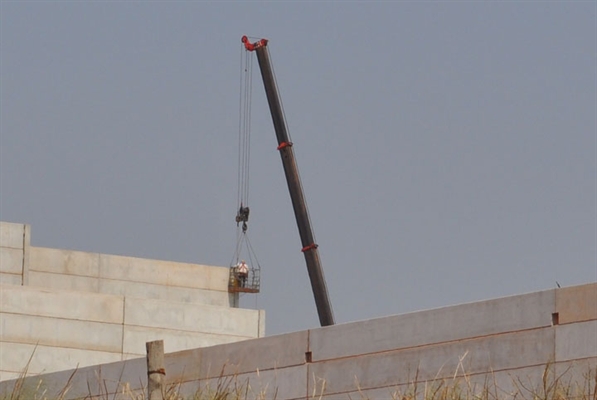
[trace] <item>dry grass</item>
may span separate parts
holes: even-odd
[[[510,375],[506,387],[501,387],[496,380],[494,373],[472,376],[465,373],[459,375],[455,373],[452,378],[444,379],[436,379],[426,382],[417,382],[417,377],[407,387],[388,390],[388,400],[597,400],[597,371],[592,370],[584,371],[581,382],[572,379],[569,368],[556,376],[552,364],[546,364],[540,379],[528,377]],[[359,390],[360,400],[376,400],[367,396],[364,391]],[[353,395],[348,398],[355,400]]]
[[[508,388],[500,387],[493,373],[472,376],[456,371],[453,377],[446,379],[437,378],[431,381],[421,382],[416,374],[411,384],[392,389],[388,387],[387,396],[383,396],[383,400],[597,400],[597,371],[591,370],[584,372],[581,382],[573,380],[569,369],[556,376],[552,364],[547,364],[540,379],[529,377],[511,376],[507,384]],[[254,392],[248,379],[241,382],[237,375],[226,376],[222,373],[213,386],[203,386],[191,395],[182,395],[182,383],[168,385],[164,394],[164,400],[271,400],[278,398],[276,390],[271,394],[267,394],[267,388]],[[41,379],[36,385],[30,385],[31,379],[25,380],[29,363],[14,386],[12,393],[0,395],[0,400],[67,400],[73,373],[62,389],[56,395],[49,395],[43,387]],[[99,385],[99,392],[92,393],[91,388],[86,399],[101,400],[147,400],[147,393],[143,390],[132,389],[130,384],[120,382],[118,393],[110,393],[104,383]],[[314,378],[314,387],[309,399],[321,400],[325,399],[326,383],[324,379]],[[367,390],[361,389],[357,380],[354,393],[345,395],[346,400],[382,400],[381,397],[368,397]]]

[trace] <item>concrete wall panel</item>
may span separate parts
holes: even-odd
[[[25,230],[25,226],[24,224],[4,222],[0,222],[0,247],[7,247],[17,249],[23,249],[24,236]]]
[[[200,349],[187,350],[166,355],[165,362],[169,378],[174,381],[181,380],[187,380],[191,378],[202,378],[218,377],[222,372],[223,366],[225,374],[238,374],[258,370],[264,370],[301,365],[305,364],[305,353],[307,349],[308,337],[308,331],[302,331],[283,335],[269,337],[258,340],[252,340]]]
[[[128,281],[149,283],[154,284],[216,290],[227,291],[227,282],[228,272],[227,268],[163,261],[100,254],[100,278]],[[220,280],[225,273],[226,281]]]
[[[448,384],[456,377],[469,385],[480,387],[490,382],[501,389],[500,394],[517,392],[541,387],[541,380],[547,364],[550,376],[555,377],[567,370],[569,362],[551,363],[565,357],[581,357],[574,360],[574,365],[582,364],[580,376],[587,373],[584,363],[591,369],[597,364],[597,349],[590,346],[593,335],[597,330],[597,320],[546,327],[499,333],[465,339],[351,356],[342,356],[337,359],[306,363],[305,356],[310,338],[317,331],[324,331],[330,328],[319,328],[309,332],[301,332],[230,344],[166,354],[165,361],[168,382],[179,383],[190,390],[199,387],[198,379],[217,381],[223,370],[225,378],[240,381],[250,378],[252,395],[270,395],[270,389],[278,388],[278,398],[318,398],[324,388],[325,399],[354,398],[380,398],[401,385],[407,385],[418,375],[418,381],[446,379]],[[132,388],[138,388],[137,379],[146,375],[143,357],[136,372],[129,371],[128,376],[110,381],[112,393],[117,389],[119,380],[132,382]],[[157,338],[147,334],[151,328],[128,326],[131,335],[126,339],[143,346],[145,341]],[[195,324],[196,315],[201,315],[202,307],[194,306],[196,313],[189,319],[181,319],[180,324]],[[339,329],[336,341],[346,341],[343,332]],[[78,380],[72,384],[87,390],[86,386]],[[340,325],[349,330],[360,323]],[[113,371],[116,364],[101,367]],[[513,310],[514,314],[526,308],[518,307]],[[547,316],[551,324],[551,312]],[[169,339],[165,337],[166,347]]]
[[[213,394],[218,393],[218,388],[234,391],[237,390],[244,395],[240,397],[242,398],[247,394],[246,399],[282,399],[289,400],[306,398],[306,385],[304,379],[297,379],[297,377],[306,377],[306,365],[292,367],[269,370],[259,370],[258,374],[254,372],[245,374],[240,374],[233,376],[226,376],[210,379],[198,381],[188,381],[181,384],[177,385],[182,396],[189,397],[199,394],[206,396],[200,398],[215,398]],[[175,384],[179,382],[167,378],[167,381]]]
[[[99,291],[103,293],[127,296],[136,298],[153,299],[158,299],[186,303],[222,306],[229,307],[229,296],[227,292],[192,288],[168,286],[138,282],[124,281],[101,279],[99,282]]]
[[[146,387],[147,382],[146,375],[146,358],[139,358],[132,360],[80,368],[74,371],[70,370],[51,373],[40,376],[32,376],[25,379],[25,386],[34,387],[41,383],[39,393],[44,391],[48,399],[59,398],[58,394],[62,391],[66,383],[69,383],[67,399],[91,399],[90,393],[98,396],[101,400],[112,399],[112,395],[106,397],[106,393],[112,394],[123,389],[125,383],[139,387]],[[6,393],[10,393],[14,382],[3,382],[0,386],[0,397]],[[131,400],[132,396],[125,399]]]
[[[30,229],[29,225],[0,223],[0,297],[0,344],[27,346],[39,343],[44,347],[67,351],[79,348],[95,352],[115,352],[126,358],[145,353],[145,342],[159,337],[165,339],[167,352],[195,346],[205,346],[258,337],[264,333],[264,315],[263,311],[238,309],[238,294],[228,294],[228,268],[107,255],[77,251],[35,247],[30,247]],[[47,359],[49,365],[60,365]]]
[[[52,347],[40,345],[16,343],[0,343],[0,368],[4,369],[4,366],[10,366],[10,372],[20,373],[24,371],[30,359],[32,359],[27,369],[28,373],[33,374],[39,374],[47,372],[48,365],[52,365],[52,368],[58,370],[69,370],[90,365],[103,364],[121,360],[121,354],[99,351],[92,351],[68,348]]]
[[[559,315],[559,323],[562,324],[591,320],[597,320],[597,282],[585,285],[563,288],[556,290],[556,310]]]
[[[559,362],[555,364],[555,371],[554,376],[561,380],[564,385],[580,389],[584,388],[586,389],[590,388],[591,392],[589,393],[597,393],[597,357],[593,357],[564,362]]]
[[[410,388],[405,385],[404,388],[400,387],[389,387],[369,389],[359,390],[355,389],[350,392],[340,393],[325,395],[321,395],[317,388],[315,391],[310,392],[312,396],[309,398],[321,400],[397,400],[403,398],[399,395],[403,390],[407,390]],[[324,382],[319,382],[318,387],[324,385]]]
[[[469,375],[465,377],[455,377],[439,378],[426,381],[418,381],[416,385],[412,383],[367,389],[358,389],[359,383],[355,383],[353,391],[322,396],[321,400],[378,399],[401,399],[416,395],[418,399],[435,398],[439,399],[447,398],[473,398],[486,390],[490,399],[532,399],[531,393],[535,389],[540,390],[536,386],[541,383],[541,379],[545,370],[545,366],[528,367],[496,372],[492,372]],[[454,396],[448,393],[456,393],[459,389],[461,397]],[[544,399],[553,397],[540,397]],[[439,393],[435,392],[439,389]]]
[[[22,275],[20,274],[0,273],[0,285],[17,285],[19,286],[23,284],[22,277]]]
[[[29,286],[59,290],[75,291],[97,293],[99,292],[99,279],[93,277],[72,275],[68,275],[35,271],[29,271]]]
[[[317,361],[353,355],[371,353],[397,349],[487,335],[500,332],[506,332],[550,326],[552,322],[551,317],[555,309],[555,294],[553,289],[529,294],[467,304],[347,324],[338,325],[312,331],[310,345],[313,356],[313,361]]]
[[[230,272],[228,267],[206,267],[210,269],[210,278],[209,282],[210,286],[206,289],[215,290],[222,290],[227,291],[228,289],[229,276]]]
[[[458,380],[463,388],[471,388],[478,392],[485,387],[495,396],[499,396],[498,399],[521,399],[532,399],[532,393],[539,393],[542,386],[542,378],[545,373],[547,378],[546,382],[551,383],[550,381],[553,377],[553,365],[549,364],[543,364],[529,367],[510,369],[485,373],[481,373],[469,376],[465,379],[460,377]],[[551,397],[538,397],[541,398],[553,398]]]
[[[354,391],[356,379],[362,389],[383,387],[408,383],[418,375],[419,380],[432,380],[436,378],[451,377],[457,374],[474,374],[492,370],[496,371],[546,363],[553,359],[554,339],[554,331],[551,327],[535,330],[485,337],[411,349],[401,350],[309,364],[309,375],[327,382],[327,393]]]
[[[216,345],[240,341],[249,339],[248,337],[228,335],[219,335],[207,333],[193,332],[185,332],[174,329],[170,329],[150,328],[134,326],[125,326],[124,330],[123,349],[124,353],[131,355],[145,356],[146,352],[146,342],[158,340],[164,340],[165,352],[169,353],[189,349]]]
[[[19,249],[4,247],[0,247],[0,268],[3,273],[7,273],[16,274],[22,275],[23,269],[23,250]]]
[[[307,372],[306,365],[285,368],[265,370],[258,373],[243,374],[238,377],[241,381],[246,381],[249,385],[249,393],[253,393],[256,398],[272,399],[276,398],[285,399],[298,399],[307,397],[307,386],[305,381],[301,379],[297,379],[297,377],[305,377]]]
[[[9,372],[0,370],[0,382],[19,379],[21,376],[21,374],[16,372]],[[3,388],[1,389],[0,390],[0,398],[7,393],[9,394],[10,392]]]
[[[56,249],[35,247],[30,247],[30,270],[60,274],[94,277],[97,278],[99,275],[99,254],[77,251]]]
[[[239,309],[211,306],[186,304],[156,300],[127,298],[125,302],[125,324],[130,325],[181,330],[193,332],[207,332],[219,334],[252,337],[256,337],[258,333],[258,310]]]
[[[555,327],[555,347],[556,351],[555,358],[556,362],[592,357],[597,357],[597,320],[575,323],[574,324],[560,325]]]
[[[15,314],[0,313],[0,334],[2,341],[7,342],[35,344],[50,346],[110,352],[122,352],[123,325],[94,322],[62,319],[58,318],[41,317]]]
[[[92,388],[95,386],[93,393],[108,393],[112,394],[123,391],[128,395],[125,387],[147,388],[147,377],[146,360],[144,356],[143,358],[137,358],[123,362],[107,364],[93,367],[88,367],[82,371],[86,378],[82,385],[72,387],[69,392],[76,390],[79,394],[83,394],[82,398],[89,392],[85,387],[89,381]],[[112,396],[100,396],[99,399],[104,400],[107,398],[112,399]],[[131,396],[125,397],[125,399],[131,400]]]
[[[28,287],[20,287],[2,286],[0,292],[0,304],[2,304],[2,312],[47,317],[56,317],[86,321],[104,322],[118,324],[123,324],[123,312],[124,298],[91,293],[69,292],[60,292]]]

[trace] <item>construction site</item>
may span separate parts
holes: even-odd
[[[529,293],[340,324],[335,319],[293,151],[265,39],[250,41],[246,36],[241,39],[248,58],[257,56],[298,231],[320,327],[267,337],[265,310],[240,308],[240,295],[260,293],[262,271],[247,235],[249,222],[248,183],[250,105],[241,108],[239,187],[236,252],[229,266],[213,266],[32,246],[32,227],[26,223],[0,222],[0,399],[233,399],[335,400],[345,399],[597,399],[597,283],[555,288]]]
[[[15,387],[40,388],[48,399],[129,399],[147,392],[146,342],[163,341],[164,386],[176,388],[179,398],[191,398],[196,392],[213,393],[225,383],[254,399],[392,399],[393,394],[409,392],[416,383],[423,389],[449,380],[480,391],[489,381],[498,398],[532,398],[532,391],[540,391],[543,380],[557,380],[587,393],[595,393],[595,373],[597,365],[597,283],[562,288],[363,321],[348,323],[265,337],[265,312],[236,308],[238,294],[228,292],[229,268],[195,265],[30,246],[30,227],[26,224],[0,223],[1,284],[0,395],[9,398]]]

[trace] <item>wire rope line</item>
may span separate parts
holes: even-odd
[[[241,58],[240,62],[241,66],[240,81],[239,113],[238,160],[238,186],[237,188],[239,205],[247,207],[249,200],[249,182],[251,121],[252,80],[252,67],[253,63],[249,53],[245,49],[241,47]]]
[[[243,191],[245,204],[248,204],[249,198],[250,176],[249,172],[250,168],[250,151],[251,129],[252,80],[252,74],[253,58],[251,57],[249,52],[245,52],[247,57],[245,83],[245,105],[244,122],[245,126],[244,133],[244,137],[245,141],[244,146],[244,154],[245,152],[244,163],[245,168],[244,183],[245,186]]]
[[[247,234],[243,234],[244,236],[243,240],[246,248],[250,264],[258,269],[260,269],[260,264],[255,251],[251,243]]]
[[[257,260],[253,249],[248,238],[247,231],[247,223],[249,215],[250,162],[251,154],[250,144],[251,134],[252,94],[253,58],[250,53],[241,45],[240,50],[239,102],[238,145],[237,197],[238,213],[236,219],[237,224],[236,245],[232,261],[231,266],[237,265],[243,255],[249,260],[251,265],[253,265],[253,260]]]
[[[243,113],[243,80],[244,76],[243,72],[244,68],[243,58],[245,51],[241,46],[240,58],[239,62],[240,66],[239,89],[239,114],[238,137],[238,145],[237,143],[238,152],[237,165],[238,163],[237,176],[237,204],[240,204],[241,200],[241,169],[242,161],[241,163],[242,151],[242,141],[243,119],[242,117]]]

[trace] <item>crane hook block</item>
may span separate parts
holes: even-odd
[[[239,222],[247,222],[249,218],[249,215],[250,211],[249,207],[244,207],[241,205],[238,211],[237,215],[235,219],[238,225]]]
[[[248,51],[253,51],[260,47],[263,47],[267,45],[268,41],[267,39],[261,39],[254,43],[250,43],[250,42],[247,36],[243,36],[241,39],[242,43],[245,45],[245,49]]]

